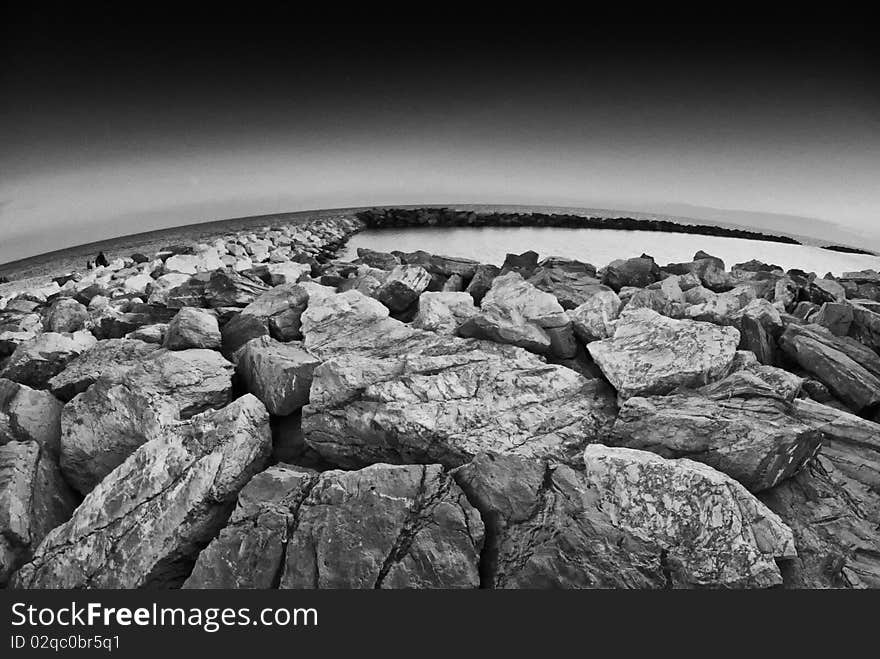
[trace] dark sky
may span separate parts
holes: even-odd
[[[645,210],[683,204],[807,216],[827,220],[880,241],[880,67],[866,27],[751,26],[535,25],[334,26],[288,23],[88,25],[37,21],[5,28],[0,109],[0,262],[96,239],[203,220],[300,209],[398,203],[520,203]]]

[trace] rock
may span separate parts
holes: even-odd
[[[40,335],[19,345],[1,372],[0,376],[38,389],[46,388],[50,379],[63,370],[70,361],[87,350],[97,342],[94,336],[85,330],[69,334],[49,332]]]
[[[679,318],[683,316],[686,307],[684,304],[671,301],[661,290],[651,289],[637,289],[629,298],[625,305],[624,309],[630,311],[641,308],[649,309],[666,316],[674,318]]]
[[[814,316],[811,317],[811,322],[815,323],[824,327],[836,336],[845,336],[849,333],[850,327],[853,321],[853,306],[847,303],[831,302],[825,302]]]
[[[100,311],[100,316],[92,320],[91,329],[94,336],[99,339],[122,338],[144,326],[168,323],[177,313],[176,309],[169,309],[161,305],[145,304],[133,304],[127,312],[120,312],[112,307],[106,307]]]
[[[88,311],[85,306],[73,299],[64,297],[55,301],[50,308],[43,323],[45,330],[49,332],[62,333],[70,333],[84,329],[89,316]]]
[[[453,274],[444,282],[441,288],[441,292],[463,292],[465,287],[465,282],[461,275]],[[473,304],[473,300],[471,297],[471,304]]]
[[[819,310],[819,306],[811,302],[802,301],[796,303],[792,311],[793,316],[801,320],[805,321]]]
[[[791,324],[781,336],[779,343],[782,350],[808,372],[812,374],[830,389],[833,394],[857,412],[880,409],[880,355],[849,337],[837,337],[820,325],[797,325]]]
[[[129,293],[141,295],[147,295],[154,287],[155,281],[149,274],[137,274],[126,278],[123,285],[123,290],[125,293]]]
[[[506,256],[500,272],[503,275],[514,272],[520,275],[523,279],[527,279],[533,275],[538,265],[538,254],[531,250],[518,255],[509,253]]]
[[[138,341],[142,341],[146,343],[161,345],[164,341],[165,335],[169,324],[161,323],[156,324],[143,326],[125,335],[126,339]]]
[[[401,264],[401,260],[395,255],[376,251],[365,248],[357,248],[358,262],[368,265],[368,266],[382,270],[392,270]]]
[[[255,397],[246,395],[221,410],[204,414],[141,446],[87,496],[69,521],[50,532],[35,553],[33,560],[20,569],[14,583],[21,588],[168,588],[182,584],[199,553],[222,528],[241,488],[266,465],[271,447],[268,413]]]
[[[300,409],[308,403],[313,371],[321,361],[311,355],[299,345],[291,343],[279,343],[270,337],[264,336],[249,341],[242,349],[237,361],[237,370],[247,389],[263,402],[270,413],[277,416],[286,416]]]
[[[196,307],[209,308],[232,307],[245,307],[269,289],[261,281],[249,278],[235,272],[218,271],[214,272],[201,272],[189,278],[182,284],[170,290],[165,296],[165,304],[171,308]]]
[[[828,302],[841,302],[845,301],[846,297],[845,291],[842,285],[833,279],[820,279],[816,278],[809,283],[809,292],[810,300],[819,305]]]
[[[800,422],[789,401],[769,395],[763,382],[751,382],[755,375],[739,372],[732,377],[736,382],[727,383],[722,381],[701,390],[659,396],[630,398],[622,405],[608,442],[612,445],[650,451],[667,458],[685,457],[708,465],[737,480],[753,493],[765,490],[796,474],[819,449],[821,436],[814,428]]]
[[[238,505],[226,527],[201,555],[185,588],[475,588],[480,584],[479,563],[483,539],[483,525],[479,515],[455,483],[438,465],[418,466],[375,465],[355,472],[331,471],[320,474],[280,464],[256,476],[240,494]]]
[[[208,350],[193,349],[182,351],[159,350],[130,369],[117,373],[105,373],[83,393],[76,396],[63,408],[61,416],[61,468],[69,483],[80,492],[86,493],[141,445],[155,438],[162,437],[181,419],[187,419],[206,410],[223,407],[231,400],[233,366],[218,353]]]
[[[5,379],[0,379],[0,445],[13,441],[25,443],[33,442],[55,454],[59,451],[61,402],[47,392],[32,389],[24,385]]]
[[[434,277],[442,279],[457,275],[464,279],[470,279],[474,274],[476,269],[480,264],[476,261],[462,258],[431,254],[420,250],[412,253],[406,253],[397,251],[393,252],[402,264],[419,266],[423,268]]]
[[[465,290],[472,296],[476,304],[480,304],[483,298],[490,288],[494,279],[500,274],[500,270],[497,266],[482,264],[476,267],[473,277]]]
[[[463,292],[425,292],[419,297],[418,306],[418,311],[412,325],[417,328],[444,334],[454,335],[461,324],[479,313],[470,294]]]
[[[614,261],[606,267],[601,283],[611,288],[618,293],[622,287],[629,286],[643,288],[656,281],[660,278],[660,269],[651,257],[645,258],[635,258]]]
[[[880,353],[880,304],[867,300],[851,300],[850,304],[852,312],[852,321],[850,325],[849,334],[866,346]]]
[[[588,300],[592,296],[594,288],[601,283],[596,277],[596,268],[590,264],[577,261],[559,258],[552,258],[542,261],[532,275],[528,278],[528,282],[537,288],[553,295],[565,310],[570,310],[576,308]]]
[[[153,304],[167,304],[168,298],[172,291],[184,285],[190,280],[190,276],[186,274],[172,272],[161,276],[155,279],[151,287],[148,299],[148,303]]]
[[[618,320],[613,337],[587,344],[589,353],[622,398],[666,393],[679,386],[702,385],[726,375],[732,363],[740,338],[739,332],[734,327],[721,327],[708,323],[689,320],[674,320],[647,309],[639,309],[625,314]]]
[[[736,264],[732,267],[732,271],[738,270],[746,272],[766,272],[781,271],[784,269],[779,266],[772,264],[767,264],[757,260],[753,259],[746,262]]]
[[[539,290],[525,280],[515,271],[495,278],[489,291],[483,298],[480,315],[472,317],[460,326],[459,332],[462,336],[481,338],[522,347],[535,352],[552,354],[556,357],[564,359],[574,357],[576,350],[571,320],[554,296]]]
[[[610,424],[614,413],[613,396],[601,380],[588,380],[568,368],[547,364],[525,351],[499,344],[464,340],[415,329],[388,317],[388,310],[377,302],[352,291],[322,299],[302,314],[306,348],[325,362],[315,369],[309,405],[303,409],[303,429],[307,443],[326,459],[339,466],[363,466],[377,462],[438,463],[455,467],[483,450],[555,457],[561,461],[578,461],[581,448]]]
[[[387,276],[375,293],[375,297],[393,311],[402,312],[412,305],[427,288],[431,278],[427,271],[418,266],[397,266],[389,272]]]
[[[215,250],[208,250],[199,254],[187,255],[180,254],[169,257],[164,263],[164,269],[165,273],[176,272],[188,274],[218,270],[223,268],[223,264]]]
[[[311,266],[307,263],[286,262],[282,263],[269,263],[266,267],[268,282],[271,286],[275,286],[296,283],[311,273]]]
[[[195,348],[219,349],[221,344],[221,334],[216,316],[209,312],[196,308],[186,307],[181,309],[168,325],[165,335],[163,345],[170,350],[183,350]]]
[[[11,575],[23,564],[32,558],[33,552],[49,531],[68,520],[77,504],[77,498],[61,477],[55,457],[49,449],[35,442],[9,441],[0,445],[0,587],[5,587]]]
[[[767,587],[779,585],[782,580],[774,559],[795,555],[791,531],[769,510],[735,481],[704,465],[688,460],[667,460],[643,451],[592,445],[584,451],[585,471],[518,456],[481,455],[454,472],[457,482],[480,511],[487,525],[483,572],[485,588],[608,588]]]
[[[99,341],[71,361],[64,370],[49,380],[48,387],[54,396],[62,401],[67,402],[90,387],[100,376],[106,376],[115,381],[119,379],[125,371],[140,363],[158,350],[160,346],[133,339],[110,339]]]
[[[709,300],[701,304],[694,305],[687,309],[685,313],[690,318],[722,325],[734,324],[732,316],[741,311],[757,298],[753,287],[741,286],[714,296]]]
[[[571,320],[575,334],[584,343],[607,338],[613,335],[614,327],[614,321],[618,318],[621,302],[616,293],[608,287],[600,285],[593,288],[587,301],[568,313]]]

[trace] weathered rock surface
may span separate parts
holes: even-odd
[[[326,361],[314,371],[310,404],[303,409],[303,429],[307,442],[326,459],[343,466],[362,466],[378,462],[439,463],[455,467],[483,450],[553,457],[561,461],[578,462],[581,448],[613,420],[613,395],[600,380],[588,380],[566,367],[546,364],[526,351],[487,342],[469,341],[419,330],[389,318],[387,308],[353,290],[321,300],[302,315],[306,349]]]
[[[791,531],[777,517],[735,481],[705,465],[687,460],[667,460],[646,452],[592,445],[584,453],[586,471],[518,456],[481,455],[454,472],[456,480],[487,521],[487,546],[484,552],[484,586],[500,588],[615,588],[766,587],[779,585],[782,580],[774,559],[795,555]]]
[[[734,327],[720,327],[709,323],[687,320],[674,320],[647,309],[639,309],[622,315],[618,321],[612,338],[588,343],[586,349],[622,398],[633,396],[666,393],[679,386],[702,385],[726,375],[732,363],[740,338],[739,332]]]
[[[849,330],[849,335],[876,351],[880,353],[880,304],[869,300],[857,300],[849,301],[852,312],[852,319]]]
[[[419,299],[419,295],[427,289],[431,279],[430,275],[423,267],[406,265],[396,267],[390,271],[376,291],[374,296],[391,310],[397,312],[404,311]]]
[[[470,294],[463,292],[425,292],[419,297],[417,314],[412,323],[413,327],[443,334],[454,335],[461,324],[479,313]]]
[[[62,478],[55,457],[49,449],[35,442],[8,441],[0,444],[0,587],[4,587],[13,573],[24,563],[29,560],[37,546],[51,529],[67,521],[79,501]]]
[[[656,281],[660,278],[660,270],[652,258],[644,257],[613,261],[606,267],[601,283],[611,288],[618,293],[622,287],[629,286],[643,288]]]
[[[35,553],[33,560],[20,569],[13,584],[22,588],[119,588],[172,587],[180,584],[189,573],[199,551],[222,529],[240,489],[265,466],[271,447],[268,413],[255,397],[246,395],[221,410],[203,414],[140,447],[87,496],[69,521],[50,532]]]
[[[89,316],[88,311],[85,306],[71,298],[63,297],[54,302],[47,312],[43,325],[46,331],[60,333],[70,333],[84,329]]]
[[[613,321],[618,318],[621,305],[618,295],[608,287],[600,285],[592,288],[590,295],[585,302],[569,312],[575,334],[584,343],[607,338],[613,335],[614,329]]]
[[[48,392],[37,390],[9,380],[0,378],[0,445],[11,441],[26,442],[34,442],[54,454],[58,453],[60,434],[60,418],[63,404]]]
[[[825,328],[818,325],[799,325],[791,324],[782,335],[779,342],[781,349],[805,370],[811,373],[831,390],[833,394],[857,412],[880,409],[880,357],[874,351],[851,338],[835,336]]]
[[[497,266],[486,264],[482,264],[476,267],[476,268],[473,276],[465,290],[473,297],[476,304],[480,304],[483,298],[490,288],[494,279],[500,274],[500,270]]]
[[[221,344],[221,334],[216,316],[208,311],[190,307],[185,307],[180,310],[169,323],[164,338],[164,347],[173,350],[183,350],[194,348],[217,349]]]
[[[185,587],[290,588],[473,588],[479,586],[479,560],[483,539],[483,525],[479,515],[450,476],[437,465],[376,465],[354,472],[333,471],[318,473],[286,465],[275,466],[256,476],[240,494],[239,503],[226,528],[201,555]]]
[[[4,368],[0,372],[0,376],[35,388],[46,388],[50,379],[63,370],[68,363],[96,343],[96,339],[89,332],[80,331],[70,334],[47,332],[23,343],[17,347]]]
[[[69,483],[81,492],[86,493],[145,442],[164,436],[168,428],[175,425],[179,419],[185,419],[209,409],[223,407],[231,400],[233,366],[218,353],[210,350],[193,349],[185,351],[160,350],[130,369],[104,375],[83,393],[73,398],[63,409],[61,423],[61,467]]]
[[[527,281],[537,288],[553,295],[564,309],[568,310],[576,308],[592,297],[595,286],[600,285],[600,280],[596,278],[596,268],[590,264],[573,260],[551,257],[541,262]]]
[[[286,416],[300,409],[308,403],[313,371],[320,362],[300,345],[293,343],[281,343],[269,337],[265,336],[251,340],[242,348],[237,360],[237,371],[242,378],[246,388],[264,403],[271,415]]]
[[[608,440],[609,444],[650,451],[667,458],[686,457],[708,465],[737,480],[754,493],[773,487],[798,472],[820,447],[821,434],[815,428],[800,421],[790,400],[772,395],[763,381],[754,374],[740,371],[726,379],[702,389],[661,396],[629,398],[622,406]]]

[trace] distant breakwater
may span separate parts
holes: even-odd
[[[370,229],[416,227],[550,227],[670,232],[737,238],[800,245],[798,240],[788,237],[746,230],[699,224],[682,224],[668,220],[640,219],[629,217],[608,217],[584,216],[569,214],[476,212],[441,207],[412,209],[396,208],[374,208],[359,212],[355,216]]]

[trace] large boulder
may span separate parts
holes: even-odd
[[[392,311],[401,312],[410,307],[428,287],[431,280],[430,274],[423,268],[419,266],[402,265],[396,267],[390,271],[376,291],[374,296]]]
[[[303,429],[307,442],[326,459],[342,466],[362,466],[377,462],[461,464],[483,450],[556,457],[560,461],[578,462],[581,448],[610,423],[614,413],[613,395],[600,380],[588,380],[569,368],[547,364],[524,350],[488,342],[469,341],[415,329],[389,317],[387,308],[353,290],[321,300],[302,314],[306,348],[325,362],[315,369],[310,404],[303,409]]]
[[[480,304],[483,298],[490,288],[494,279],[500,274],[500,270],[497,266],[489,264],[482,264],[476,267],[474,274],[467,286],[465,291],[472,296],[476,304]]]
[[[237,372],[241,377],[245,387],[265,404],[271,415],[286,416],[300,409],[308,403],[313,371],[320,362],[300,345],[293,343],[281,343],[266,335],[249,341],[241,350],[237,358]]]
[[[688,460],[668,460],[643,451],[594,445],[586,447],[584,457],[585,472],[558,464],[516,456],[481,455],[453,472],[458,483],[481,513],[487,526],[487,546],[484,552],[484,586],[500,588],[675,588],[701,587],[754,588],[777,586],[783,581],[774,559],[795,556],[791,531],[776,516],[735,481],[705,465]]]
[[[461,324],[479,313],[470,294],[463,292],[425,292],[419,297],[418,306],[418,311],[412,323],[413,327],[450,335],[454,335]]]
[[[108,376],[115,381],[125,371],[138,364],[158,350],[160,346],[135,339],[108,339],[99,341],[69,362],[65,369],[49,380],[48,387],[54,396],[66,403],[78,394],[83,392],[102,376]]]
[[[185,307],[180,310],[169,323],[164,336],[164,347],[173,350],[184,350],[192,348],[198,348],[215,349],[221,347],[221,335],[217,318],[214,314],[204,310],[190,307]]]
[[[189,274],[195,274],[199,272],[207,272],[222,269],[224,266],[216,250],[210,249],[197,254],[177,254],[170,257],[164,262],[164,269],[165,273],[175,272]]]
[[[621,306],[621,302],[617,294],[611,289],[602,285],[592,287],[586,301],[574,309],[568,312],[576,336],[585,343],[610,337],[614,331],[614,322],[618,317]]]
[[[865,345],[880,353],[880,303],[867,300],[851,300],[850,304],[852,312],[852,318],[848,334]]]
[[[180,585],[189,573],[199,552],[216,536],[228,518],[240,489],[265,466],[271,450],[269,418],[263,404],[248,394],[219,411],[204,413],[143,445],[90,492],[69,521],[50,532],[34,554],[33,560],[20,569],[13,584],[21,588],[166,588]]]
[[[551,257],[541,262],[538,267],[527,280],[537,288],[553,295],[565,310],[570,310],[576,308],[592,297],[595,286],[600,285],[600,280],[596,278],[596,268],[590,264],[572,260],[555,257]]]
[[[103,375],[83,393],[76,396],[63,408],[61,422],[61,466],[67,480],[80,492],[87,493],[103,478],[145,442],[162,436],[181,419],[187,419],[206,410],[223,407],[231,400],[233,366],[218,353],[210,350],[194,349],[183,351],[160,350],[130,369]]]
[[[96,343],[95,337],[87,331],[80,331],[70,334],[48,332],[40,335],[18,346],[1,372],[0,376],[39,389],[46,388],[50,379],[62,371],[70,361],[87,350]]]
[[[46,331],[60,333],[70,333],[84,329],[89,318],[89,313],[85,306],[70,297],[62,297],[55,301],[47,312],[43,324]]]
[[[684,391],[664,396],[631,397],[622,405],[608,441],[612,445],[651,451],[667,458],[686,457],[709,465],[735,479],[753,492],[769,489],[798,472],[820,447],[821,433],[811,426],[800,421],[791,401],[773,394],[758,375],[739,371],[726,379],[695,391]]]
[[[37,390],[9,380],[0,378],[0,445],[11,441],[26,442],[34,442],[57,455],[59,448],[62,403],[48,392]]]
[[[480,585],[479,565],[483,539],[483,524],[479,515],[450,476],[437,465],[374,465],[358,471],[328,471],[320,474],[292,466],[277,465],[254,477],[241,493],[229,524],[200,556],[185,588],[474,588]]]
[[[741,337],[734,327],[720,327],[710,323],[688,320],[673,320],[648,309],[639,309],[622,315],[618,321],[612,338],[588,343],[586,349],[622,398],[666,393],[679,386],[702,385],[726,375],[733,361]]]
[[[856,412],[880,410],[880,357],[873,351],[852,338],[835,336],[825,328],[818,325],[801,325],[791,324],[781,336],[779,344],[783,351],[802,368],[813,375],[829,388],[832,393]]]
[[[481,313],[464,322],[459,329],[461,336],[481,338],[522,347],[534,352],[549,353],[556,357],[564,359],[573,357],[576,350],[571,320],[554,296],[538,289],[526,281],[515,271],[494,278],[491,288],[482,299]]]
[[[660,269],[651,257],[639,257],[625,260],[616,260],[606,266],[601,283],[612,288],[616,293],[622,288],[627,286],[643,288],[660,279]]]
[[[10,577],[18,568],[32,557],[34,551],[49,531],[68,520],[78,502],[77,498],[64,481],[58,468],[57,459],[48,448],[32,441],[26,442],[10,441],[0,445],[0,587],[5,587]]]

